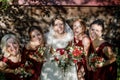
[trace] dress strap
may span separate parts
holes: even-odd
[[[108,46],[112,47],[111,46],[108,42],[103,42],[99,47],[97,51],[99,51],[103,49],[104,49],[104,47]]]

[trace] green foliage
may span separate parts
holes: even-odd
[[[0,72],[0,80],[5,80],[4,74]]]
[[[1,10],[6,10],[9,6],[9,2],[13,0],[0,0],[0,5],[1,3],[0,10],[3,9]]]
[[[118,48],[116,48],[117,58],[117,80],[120,80],[120,49]]]

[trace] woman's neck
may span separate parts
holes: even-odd
[[[85,33],[80,33],[79,35],[75,37],[77,40],[82,40],[85,35]]]
[[[65,33],[58,34],[57,32],[54,36],[54,37],[60,39],[58,38],[62,38],[67,34]]]

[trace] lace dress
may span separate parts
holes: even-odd
[[[63,72],[59,66],[58,68],[58,63],[56,61],[52,61],[54,60],[54,56],[58,56],[58,57],[62,55],[58,54],[47,53],[48,55],[47,56],[47,60],[43,65],[41,75],[41,80],[78,80],[77,77],[77,72],[75,64],[71,65],[73,66],[68,67],[67,71]],[[62,37],[64,38],[57,39],[54,37],[48,34],[47,37],[47,41],[48,39],[47,43],[54,49],[63,49],[67,47],[69,43],[73,38],[73,35],[71,33],[67,33],[66,36]]]

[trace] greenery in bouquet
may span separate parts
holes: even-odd
[[[72,66],[72,61],[70,57],[69,58],[67,54],[62,55],[59,59],[58,64],[58,65],[65,73],[67,70],[68,68],[69,70],[69,66]]]
[[[53,50],[54,54],[53,52],[54,56],[54,59],[51,61],[56,61],[58,63],[58,67],[60,67],[63,72],[66,72],[70,65],[71,67],[72,63],[71,59],[68,54],[66,49],[55,49]]]
[[[46,48],[47,47],[39,47],[38,50],[38,54],[39,52],[40,56],[43,56],[45,52]]]
[[[30,76],[32,76],[32,74],[28,72],[27,72],[25,68],[21,68],[20,71],[21,71],[20,76],[20,78],[26,78]]]
[[[89,63],[90,67],[94,70],[96,70],[96,68],[100,67],[105,63],[105,59],[104,58],[99,56],[95,53],[91,53],[89,57]]]
[[[44,55],[46,48],[47,47],[38,47],[37,51],[33,54],[33,56],[35,59],[36,60],[39,62],[43,61],[44,59],[44,57],[45,53]]]
[[[77,46],[68,46],[67,49],[69,55],[74,63],[80,62],[81,61],[83,56],[84,56],[85,52],[84,53],[83,47]]]
[[[56,56],[57,55],[53,56],[56,58],[53,60],[57,61],[58,65],[64,72],[68,69],[69,69],[69,66],[71,66],[75,63],[76,63],[82,59],[82,57],[84,54],[83,48],[78,46],[68,46],[67,48],[63,49],[58,49],[54,50],[55,55],[56,54],[60,54]]]

